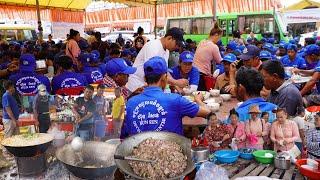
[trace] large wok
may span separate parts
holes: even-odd
[[[180,179],[180,178],[185,176],[192,172],[194,169],[194,163],[192,162],[191,155],[191,141],[188,139],[182,136],[173,133],[165,132],[143,132],[145,133],[140,133],[125,139],[117,148],[115,154],[118,155],[126,156],[130,156],[132,153],[133,148],[138,146],[141,142],[148,138],[158,139],[162,140],[166,140],[170,141],[175,142],[180,145],[183,151],[183,152],[187,157],[187,166],[184,172],[180,175],[170,179]],[[123,172],[132,177],[138,179],[146,179],[144,178],[136,175],[133,171],[131,167],[128,163],[128,161],[115,159],[115,162],[118,168],[120,168]]]
[[[49,134],[43,133],[38,133],[39,136],[44,137],[44,138],[34,145],[25,145],[21,144],[18,146],[14,144],[10,145],[12,144],[5,143],[15,138],[15,136],[10,137],[3,140],[2,140],[1,144],[12,154],[16,157],[32,157],[41,154],[43,154],[48,148],[50,146],[53,139],[53,136]],[[23,136],[21,135],[15,135],[18,136]]]
[[[61,161],[70,172],[77,177],[84,179],[96,179],[100,177],[104,177],[107,175],[113,174],[116,168],[114,161],[114,153],[117,145],[111,145],[107,143],[101,142],[87,141],[84,145],[80,152],[77,152],[73,150],[70,144],[67,144],[60,148],[56,151],[56,155],[57,159]],[[90,166],[92,167],[86,167],[86,165],[93,165],[96,167]]]

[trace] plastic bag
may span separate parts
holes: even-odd
[[[204,162],[200,167],[196,174],[195,180],[213,180],[211,179],[218,180],[229,180],[228,176],[228,172],[223,168],[217,165],[212,162]]]
[[[232,138],[232,141],[230,145],[231,149],[236,151],[237,150],[238,150],[236,139],[237,138]]]
[[[256,145],[258,141],[258,137],[254,134],[248,134],[247,136],[248,142],[249,140],[250,145]]]

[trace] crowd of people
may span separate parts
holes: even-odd
[[[187,116],[192,117],[199,116],[208,118],[209,122],[203,133],[208,139],[211,151],[227,148],[234,137],[238,148],[245,147],[259,149],[273,149],[277,151],[289,151],[296,147],[301,151],[305,148],[315,155],[320,155],[320,145],[318,141],[320,137],[320,115],[315,116],[315,129],[306,132],[303,119],[306,106],[320,105],[320,52],[319,41],[314,38],[306,38],[303,46],[299,44],[297,38],[293,39],[288,42],[283,41],[275,42],[274,37],[264,37],[259,41],[252,32],[247,39],[243,39],[238,31],[234,31],[234,37],[224,46],[221,42],[222,30],[216,24],[209,33],[209,37],[198,44],[190,39],[184,41],[182,29],[172,28],[167,31],[164,37],[149,41],[143,34],[143,29],[139,28],[136,36],[133,42],[126,41],[120,34],[115,43],[102,41],[100,32],[96,32],[87,40],[81,38],[78,31],[71,29],[66,42],[53,43],[51,34],[48,42],[9,42],[1,41],[0,50],[0,73],[1,81],[5,81],[2,99],[3,121],[6,133],[10,135],[16,133],[16,123],[21,105],[20,99],[13,96],[25,96],[32,97],[37,94],[36,99],[28,101],[38,103],[33,109],[38,113],[37,120],[45,119],[47,123],[49,109],[43,109],[42,104],[47,100],[45,96],[49,94],[58,94],[62,95],[71,89],[83,88],[84,96],[76,100],[73,110],[79,130],[91,130],[95,120],[104,116],[103,110],[104,103],[102,95],[105,88],[115,88],[116,97],[113,109],[113,118],[117,123],[116,127],[120,137],[124,138],[145,131],[168,131],[183,135],[182,117]],[[203,102],[202,94],[196,94],[194,98],[195,102],[191,102],[182,96],[191,94],[197,91],[208,91],[212,88],[219,89],[221,93],[228,93],[243,103],[230,111],[230,115],[227,121],[223,122],[217,118],[216,114],[212,113]],[[294,84],[292,78],[301,75],[312,76],[311,80],[303,84]],[[89,84],[98,84],[98,94],[93,97],[94,87]],[[49,126],[42,126],[42,131],[47,131]]]

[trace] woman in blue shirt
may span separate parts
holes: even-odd
[[[188,79],[189,83],[189,88],[186,88],[182,90],[181,88],[177,87],[176,88],[179,93],[184,93],[188,92],[190,93],[196,91],[198,87],[199,82],[200,74],[197,68],[191,65],[193,64],[194,53],[193,53],[189,51],[185,51],[181,53],[179,57],[179,65],[173,68],[171,74],[174,79]]]

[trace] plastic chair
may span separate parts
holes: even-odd
[[[56,94],[64,96],[78,95],[82,94],[85,88],[86,87],[80,86],[76,87],[66,88],[58,89],[56,93]]]
[[[320,106],[311,106],[305,109],[308,111],[309,112],[320,112]]]

